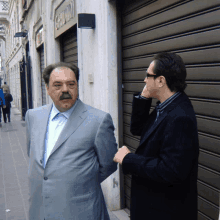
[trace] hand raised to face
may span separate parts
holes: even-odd
[[[141,96],[142,96],[146,98],[150,98],[150,94],[147,88],[147,85],[145,85],[142,91]]]

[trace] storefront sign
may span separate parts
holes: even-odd
[[[43,26],[41,29],[39,29],[36,35],[36,47],[39,47],[42,43],[43,45],[44,39],[43,30]]]
[[[68,0],[63,2],[56,10],[55,15],[55,38],[57,37],[67,30],[75,24],[77,23],[77,18],[75,10],[75,0]]]

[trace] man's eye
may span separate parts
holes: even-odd
[[[55,87],[59,87],[61,85],[55,85]]]

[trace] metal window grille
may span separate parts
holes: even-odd
[[[26,9],[27,4],[27,0],[22,0],[22,4],[24,9]]]
[[[9,9],[9,3],[6,1],[1,1],[2,7],[3,12],[4,11],[8,11]]]

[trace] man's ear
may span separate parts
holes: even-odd
[[[166,80],[164,76],[160,76],[157,78],[160,89],[161,88],[166,84]]]

